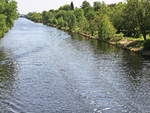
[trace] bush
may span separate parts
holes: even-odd
[[[108,39],[113,37],[116,32],[116,30],[113,25],[110,21],[109,17],[106,15],[101,15],[97,17],[95,21],[96,21],[97,25],[97,29],[99,38]]]

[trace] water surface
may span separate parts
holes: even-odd
[[[133,53],[129,53],[125,51],[96,40],[86,40],[77,35],[72,36],[64,32],[51,27],[48,27],[41,24],[34,23],[26,19],[21,18],[17,20],[13,29],[8,32],[5,37],[0,40],[0,113],[150,113],[150,60],[145,59],[142,57]]]

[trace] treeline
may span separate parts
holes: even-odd
[[[17,5],[16,1],[12,0],[0,0],[0,37],[3,37],[4,33],[8,31],[13,25],[14,24],[14,20],[17,19],[18,15],[17,10]]]
[[[150,1],[148,0],[127,0],[127,2],[123,3],[112,4],[108,5],[103,2],[94,2],[94,6],[91,6],[89,2],[85,1],[82,4],[81,8],[75,8],[73,3],[62,6],[57,10],[53,10],[45,11],[41,13],[29,13],[26,17],[30,19],[37,22],[41,22],[45,24],[59,27],[59,28],[68,30],[76,32],[80,32],[101,38],[109,39],[113,37],[117,34],[120,34],[126,37],[136,37],[134,38],[143,37],[145,41],[147,37],[150,33]]]

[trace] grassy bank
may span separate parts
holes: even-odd
[[[117,34],[113,37],[108,39],[103,39],[96,36],[92,36],[88,34],[82,33],[78,33],[81,35],[90,39],[94,39],[101,40],[112,45],[119,47],[126,50],[140,54],[146,56],[150,56],[150,52],[149,47],[145,48],[145,42],[149,42],[150,38],[150,37],[147,37],[147,41],[144,40],[143,37],[139,38],[125,37],[119,35],[121,34]],[[148,43],[148,47],[149,45],[150,43]]]

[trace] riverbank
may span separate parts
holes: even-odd
[[[89,35],[82,33],[78,33],[81,35],[87,38],[92,39],[100,40],[110,44],[117,47],[130,51],[135,53],[140,54],[144,56],[150,56],[150,51],[148,50],[144,50],[144,45],[143,47],[144,43],[144,42],[145,41],[140,38],[135,39],[135,38],[118,37],[115,37],[108,40],[100,39],[100,38]]]
[[[3,38],[8,31],[12,29],[11,28],[7,28],[4,32],[4,30],[2,31],[0,31],[0,39]]]
[[[141,55],[150,57],[150,51],[148,50],[144,50],[144,44],[145,40],[144,42],[143,38],[131,38],[120,36],[117,35],[112,38],[105,40],[107,39],[98,38],[100,37],[90,35],[90,34],[79,32],[74,31],[70,31],[70,30],[63,27],[60,27],[56,25],[52,24],[47,24],[41,21],[35,21],[33,22],[39,23],[43,23],[45,25],[57,28],[58,29],[62,30],[66,32],[73,33],[78,33],[80,35],[86,37],[84,38],[99,40],[103,41],[117,47],[133,52]]]
[[[15,21],[18,17],[19,13],[18,15],[17,6],[17,2],[12,0],[13,1],[9,0],[0,0],[0,12],[1,10],[0,17],[0,38],[3,38],[6,32],[7,33],[13,26]]]

